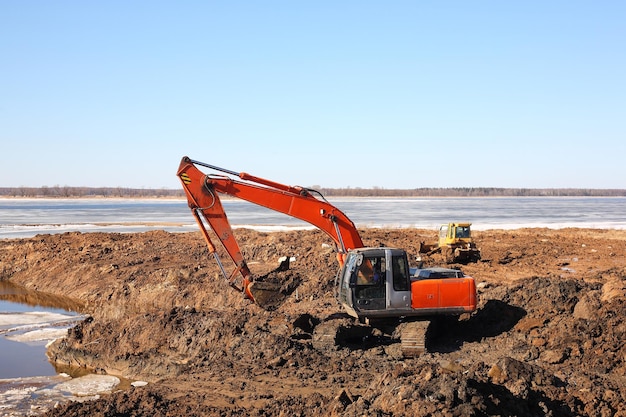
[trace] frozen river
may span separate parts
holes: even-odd
[[[507,229],[530,227],[564,228],[571,227],[609,229],[626,229],[626,197],[477,197],[473,198],[336,198],[328,200],[345,213],[360,228],[371,227],[437,229],[439,225],[450,221],[471,222],[474,230]],[[174,232],[196,231],[197,227],[186,202],[182,200],[161,199],[19,199],[0,198],[0,238],[30,237],[40,233],[57,233],[69,231],[94,232],[139,232],[158,229]],[[233,227],[245,227],[268,231],[311,227],[308,223],[241,200],[224,200],[223,204]]]

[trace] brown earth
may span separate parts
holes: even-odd
[[[476,279],[479,287],[479,309],[468,319],[429,330],[428,352],[416,359],[399,357],[397,340],[374,336],[327,351],[314,350],[310,336],[317,324],[339,312],[331,290],[337,266],[328,238],[319,231],[264,233],[247,230],[235,231],[251,269],[260,276],[272,270],[282,254],[297,258],[280,278],[300,284],[275,311],[266,311],[247,301],[224,282],[199,233],[86,234],[70,233],[0,241],[0,278],[26,287],[79,300],[91,316],[50,347],[49,356],[58,363],[149,382],[148,386],[126,389],[86,403],[68,402],[48,411],[47,416],[188,416],[192,415],[309,416],[498,416],[626,416],[626,256],[626,231],[585,229],[523,229],[474,231],[483,260],[461,268]],[[361,231],[366,246],[395,245],[416,256],[419,242],[435,238],[432,231],[404,229]],[[440,262],[427,258],[426,265]]]

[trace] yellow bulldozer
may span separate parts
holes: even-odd
[[[463,263],[478,262],[481,258],[480,251],[472,240],[471,233],[471,223],[448,223],[440,226],[439,233],[439,240],[435,243],[429,243],[421,242],[419,249],[420,254],[431,256],[438,253],[442,256],[444,262],[449,263]]]

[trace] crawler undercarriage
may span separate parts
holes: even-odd
[[[399,342],[402,356],[406,358],[418,357],[426,351],[426,339],[429,326],[431,321],[423,318],[400,321],[396,319],[380,320],[367,323],[361,323],[357,320],[346,315],[339,317],[330,317],[316,326],[312,335],[312,344],[315,349],[323,351],[331,351],[343,347],[361,348],[369,346],[382,345],[390,345]]]

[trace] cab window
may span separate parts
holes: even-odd
[[[410,287],[410,277],[408,264],[404,256],[392,256],[393,278],[393,284],[394,290],[399,291],[408,291]]]
[[[381,285],[384,281],[385,273],[385,258],[384,257],[376,257],[364,258],[358,270],[357,277],[357,285]]]

